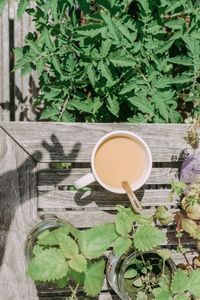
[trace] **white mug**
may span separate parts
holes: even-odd
[[[101,144],[105,142],[107,140],[113,137],[120,136],[124,136],[132,139],[141,145],[144,151],[145,155],[146,162],[145,163],[145,167],[142,175],[140,179],[136,181],[131,185],[131,189],[134,191],[140,188],[147,180],[150,175],[152,167],[152,156],[149,148],[144,140],[136,134],[128,131],[114,131],[105,135],[98,141],[93,150],[91,158],[91,171],[87,174],[76,181],[75,180],[74,186],[78,189],[82,188],[96,181],[103,187],[107,190],[116,193],[120,194],[124,194],[127,192],[122,188],[117,187],[115,188],[106,185],[99,177],[95,169],[95,165],[94,162],[96,153]]]

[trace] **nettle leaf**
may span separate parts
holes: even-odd
[[[93,263],[92,264],[88,269],[85,275],[85,278],[83,288],[86,294],[93,297],[97,296],[100,292],[102,288],[104,277],[105,261],[102,259],[98,261]]]
[[[101,48],[101,56],[104,58],[108,55],[112,44],[112,42],[108,37],[107,39],[102,41]]]
[[[46,246],[44,245],[52,246],[61,244],[60,243],[60,239],[61,241],[64,236],[64,238],[70,233],[76,238],[78,238],[79,234],[79,231],[73,225],[69,224],[68,224],[56,229],[55,229],[50,232],[47,231],[48,234],[44,233],[38,237],[38,244]]]
[[[164,206],[160,206],[156,209],[155,216],[158,219],[161,224],[166,225],[173,221],[174,217],[172,213]]]
[[[124,275],[124,278],[128,279],[136,277],[138,274],[136,270],[134,269],[129,269],[131,270],[127,270]]]
[[[133,60],[133,59],[123,56],[125,57],[118,56],[116,57],[110,58],[110,62],[115,66],[120,67],[134,67],[136,65],[136,61]]]
[[[140,251],[148,251],[153,249],[162,243],[166,242],[166,234],[157,228],[151,225],[140,225],[137,229],[135,234],[134,237],[134,244],[136,249]]]
[[[189,275],[189,286],[188,290],[196,297],[200,297],[200,283],[199,285],[200,279],[200,270],[198,269],[191,271]]]
[[[108,103],[107,107],[110,112],[117,117],[118,117],[119,111],[120,108],[119,103],[117,99],[118,98],[113,95],[112,94],[112,99],[110,95],[109,95],[107,99]]]
[[[74,107],[81,112],[90,113],[92,113],[94,107],[94,103],[93,102],[91,99],[87,99],[83,100],[73,99],[74,100],[70,101],[70,104]]]
[[[17,17],[20,18],[21,18],[25,11],[29,3],[29,0],[19,0],[17,12]]]
[[[187,272],[182,270],[177,270],[173,276],[171,284],[171,289],[173,293],[177,293],[187,291],[189,286],[189,280],[187,274]]]
[[[132,242],[130,238],[126,237],[125,238],[123,237],[118,237],[115,241],[113,245],[113,250],[116,256],[120,256],[129,250],[129,249],[132,245]]]
[[[146,292],[139,291],[137,294],[136,300],[148,300],[148,296],[144,293]]]
[[[68,280],[68,276],[69,275],[65,276],[62,278],[56,281],[57,286],[60,288],[65,288],[67,285]]]
[[[88,64],[88,68],[87,66],[86,72],[90,81],[90,82],[94,88],[96,81],[95,79],[96,75],[94,69],[91,63],[89,66]]]
[[[187,56],[175,56],[177,57],[172,57],[168,59],[168,61],[173,63],[176,64],[188,66],[192,66],[194,63],[193,59],[191,57]]]
[[[141,5],[146,15],[148,13],[149,9],[149,1],[147,0],[138,0],[138,1]]]
[[[71,258],[78,255],[79,251],[77,243],[70,237],[68,236],[64,236],[58,240],[60,240],[60,247],[62,251],[66,258]]]
[[[75,255],[70,259],[68,263],[69,263],[70,268],[71,268],[76,271],[79,272],[86,272],[87,268],[87,261],[84,256],[80,254],[77,254]]]
[[[141,112],[151,114],[149,115],[154,115],[154,109],[150,101],[151,100],[147,100],[146,97],[136,96],[134,97],[128,98],[127,100],[141,111]]]
[[[132,80],[134,81],[127,82],[124,86],[119,93],[121,95],[123,95],[130,92],[134,90],[137,84],[137,80]]]
[[[177,300],[191,300],[191,297],[183,294],[179,294],[181,295],[176,295],[174,299]]]
[[[40,120],[46,120],[51,119],[51,117],[58,115],[60,111],[59,110],[57,107],[46,107],[42,112],[42,114],[40,116]]]
[[[128,211],[121,211],[117,213],[115,224],[117,233],[123,236],[125,236],[131,231],[133,224],[133,216],[128,213],[126,212]]]
[[[0,0],[0,14],[1,14],[7,2],[7,0]]]
[[[49,2],[52,15],[55,21],[56,20],[57,22],[58,18],[58,13],[57,9],[58,1],[56,0],[50,0]]]
[[[114,39],[119,42],[119,33],[117,28],[114,22],[109,14],[108,14],[103,11],[100,12],[102,18],[106,24],[107,24],[110,35],[110,38]]]
[[[196,223],[196,222],[190,219],[186,218],[182,218],[181,223],[181,225],[184,231],[185,230],[192,238],[200,240],[200,228]]]
[[[111,71],[110,71],[109,67],[106,63],[106,62],[101,61],[99,64],[99,67],[101,71],[101,75],[108,80],[109,85],[113,85],[114,83]]]
[[[172,84],[181,84],[189,82],[192,80],[190,76],[182,75],[183,76],[169,77],[165,77],[158,79],[156,86],[158,88],[164,88]]]
[[[172,29],[182,29],[182,28],[184,25],[184,20],[182,19],[174,19],[172,20],[171,20],[167,22],[165,22],[165,26]]]
[[[27,275],[29,275],[33,280],[38,281],[54,281],[64,277],[68,272],[68,264],[65,258],[60,249],[52,248],[50,248],[38,253],[31,261],[28,267]]]
[[[172,256],[172,252],[170,250],[166,249],[161,249],[157,250],[157,253],[161,256],[163,260],[167,260]]]
[[[99,257],[109,248],[111,243],[117,238],[117,233],[116,233],[114,224],[108,224],[101,225],[84,231],[80,233],[79,243],[80,245],[80,249],[84,256],[88,258],[92,258]]]

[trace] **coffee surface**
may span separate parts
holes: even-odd
[[[117,136],[111,138],[107,140],[102,144],[101,144],[96,153],[94,162],[96,171],[97,174],[103,183],[114,188],[122,188],[122,181],[126,180],[131,184],[139,179],[142,175],[144,170],[145,164],[145,153],[143,147],[138,143],[130,138],[123,136]]]

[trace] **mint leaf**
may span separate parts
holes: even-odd
[[[38,253],[37,254],[31,261],[28,267],[27,275],[29,275],[33,280],[45,282],[46,281],[54,281],[63,278],[68,272],[68,264],[65,258],[60,249],[52,248],[50,248]]]
[[[88,269],[85,275],[84,286],[83,285],[84,290],[88,296],[92,296],[93,297],[97,296],[100,292],[102,288],[104,277],[105,261],[102,259],[98,261],[93,263],[92,264]]]
[[[108,224],[110,223],[102,225],[84,231],[80,233],[79,243],[80,245],[80,249],[83,255],[88,258],[92,258],[99,257],[109,248],[111,244],[117,237],[117,233],[116,233],[114,224]]]
[[[173,293],[177,293],[187,291],[188,289],[189,284],[189,280],[186,272],[181,270],[178,270],[173,276],[171,285],[171,289]]]
[[[74,270],[78,272],[86,272],[87,268],[87,262],[84,256],[79,254],[74,255],[68,262],[70,267],[71,268]]]
[[[127,237],[123,238],[125,237],[118,237],[115,241],[113,245],[113,249],[116,256],[120,256],[126,252],[127,252],[130,247],[131,247],[132,243],[131,239]]]
[[[76,243],[71,237],[67,236],[63,236],[60,240],[60,247],[62,251],[66,258],[71,258],[78,255],[79,249],[78,250],[78,245]]]
[[[151,225],[142,225],[138,227],[134,236],[134,244],[136,249],[140,251],[148,251],[153,249],[162,243],[166,242],[166,234],[157,228]]]

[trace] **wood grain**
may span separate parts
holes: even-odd
[[[0,121],[9,121],[10,119],[9,105],[10,101],[10,65],[9,61],[10,57],[9,46],[9,6],[7,3],[2,13],[2,15],[0,15]]]
[[[67,191],[50,190],[46,191],[39,191],[38,196],[38,209],[46,209],[50,208],[55,209],[74,209],[78,210],[93,207],[98,207],[105,210],[113,210],[116,204],[120,204],[125,206],[129,206],[129,202],[126,195],[119,194],[115,194],[105,190],[99,191]],[[135,193],[140,201],[141,200],[143,207],[147,208],[162,205],[169,207],[176,207],[179,203],[178,198],[174,197],[173,202],[169,201],[169,194],[170,190],[166,189],[162,189],[158,190],[154,189],[150,190],[144,189],[146,190],[140,190]]]
[[[39,170],[38,177],[38,186],[50,186],[69,185],[73,185],[76,180],[87,174],[90,170],[91,169],[85,168],[80,168],[75,169],[71,169],[67,170],[67,169],[60,170],[48,169],[40,171]],[[177,180],[178,178],[178,169],[176,168],[153,168],[150,176],[146,183],[151,185],[154,184],[160,185],[161,184],[168,184],[173,180]]]
[[[35,164],[29,156],[6,134],[2,128],[0,128],[0,139],[1,143],[0,152],[0,233],[3,233],[4,237],[0,239],[0,251],[1,255],[0,260],[0,300],[11,300],[15,299],[24,300],[34,300],[38,299],[36,289],[34,284],[26,275],[27,266],[24,251],[24,245],[27,234],[28,225],[33,219],[37,217],[36,179],[35,174]]]
[[[100,138],[107,133],[113,130],[126,130],[137,133],[146,141],[150,148],[153,156],[153,161],[160,162],[170,162],[176,160],[178,160],[184,149],[189,148],[183,138],[187,127],[187,125],[169,124],[131,124],[119,123],[105,124],[97,123],[93,124],[85,123],[46,123],[38,122],[33,125],[30,123],[5,123],[2,125],[7,132],[16,140],[17,140],[24,149],[38,162],[64,161],[69,162],[89,162],[93,147]]]

